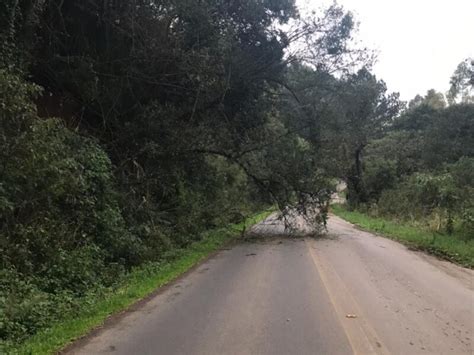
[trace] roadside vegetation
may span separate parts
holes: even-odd
[[[474,65],[469,60],[461,63],[451,79],[452,87],[447,96],[430,89],[424,97],[418,95],[408,105],[379,136],[367,141],[363,149],[360,168],[356,182],[348,180],[347,205],[333,207],[336,214],[366,229],[378,232],[418,248],[470,267],[474,265],[474,101],[472,86],[474,82]]]
[[[447,106],[441,94],[432,92],[419,102],[411,103],[409,108],[396,120],[385,136],[368,144],[365,153],[365,169],[363,179],[365,193],[363,206],[359,206],[373,214],[402,220],[415,221],[426,224],[433,231],[460,235],[464,238],[474,238],[474,140],[474,104],[468,102],[454,103]],[[435,102],[431,96],[438,97]]]
[[[45,341],[45,349],[53,349],[149,291],[161,282],[160,266],[170,255],[190,253],[206,232],[238,223],[273,204],[283,211],[299,211],[316,229],[324,226],[335,181],[346,181],[349,208],[384,216],[433,222],[436,230],[472,238],[473,220],[473,131],[472,68],[470,60],[463,61],[454,74],[447,103],[436,91],[414,99],[408,107],[371,72],[375,54],[356,41],[357,23],[352,14],[336,4],[307,18],[298,13],[294,0],[230,1],[97,1],[5,0],[0,3],[0,252],[0,342],[16,348]],[[106,295],[144,275],[144,285],[136,295],[117,299],[117,306],[102,303]],[[174,276],[186,268],[177,261],[165,274]],[[70,314],[79,322],[66,323]]]

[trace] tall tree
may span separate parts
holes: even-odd
[[[456,69],[451,78],[450,82],[451,86],[448,95],[448,99],[451,104],[455,103],[456,101],[460,101],[464,103],[474,103],[474,58],[467,58],[458,65]]]
[[[387,94],[386,84],[378,79],[366,69],[362,69],[355,74],[345,76],[338,82],[336,100],[333,104],[334,106],[336,123],[329,131],[333,141],[329,147],[338,156],[340,176],[348,184],[348,202],[353,206],[367,202],[367,196],[363,181],[363,167],[362,158],[364,149],[370,140],[381,137],[388,128],[399,111],[402,105],[397,94]]]

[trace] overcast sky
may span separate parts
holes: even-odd
[[[417,93],[424,94],[428,89],[433,88],[444,93],[448,90],[450,77],[459,62],[468,57],[474,57],[474,0],[340,0],[337,2],[354,13],[356,18],[360,23],[359,39],[363,41],[366,46],[378,50],[378,61],[374,68],[375,74],[386,82],[390,91],[399,91],[402,99],[408,100],[414,97]],[[296,0],[300,9],[317,9],[326,4],[331,4],[333,0]]]

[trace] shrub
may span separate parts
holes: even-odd
[[[458,194],[460,198],[458,199],[460,214],[461,226],[464,231],[466,236],[474,239],[474,158],[470,157],[463,157],[454,164],[448,165],[447,168],[452,175],[459,190]]]
[[[24,83],[19,76],[0,70],[0,256],[1,267],[0,302],[0,339],[18,340],[33,333],[73,307],[75,300],[87,294],[91,290],[112,284],[125,268],[140,263],[143,244],[128,231],[120,210],[110,161],[107,155],[94,141],[67,129],[59,119],[41,119],[37,117],[31,98],[40,91],[37,87]]]
[[[397,167],[395,161],[390,161],[379,159],[373,159],[366,164],[364,175],[364,186],[366,186],[367,194],[370,201],[377,201],[384,190],[389,189],[394,187],[398,179],[397,174]]]
[[[442,229],[452,234],[455,224],[460,224],[466,235],[470,236],[474,235],[473,213],[474,209],[473,167],[474,163],[474,158],[462,158],[457,163],[445,165],[439,172],[429,173],[416,173],[405,179],[394,188],[384,191],[378,201],[377,210],[380,214],[405,219],[419,219],[431,222],[431,227],[438,231]]]

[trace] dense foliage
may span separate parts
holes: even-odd
[[[469,103],[452,103],[448,107],[442,94],[430,90],[424,98],[418,97],[410,103],[409,108],[395,120],[382,138],[371,141],[365,152],[365,172],[364,183],[369,199],[365,207],[369,208],[372,213],[394,217],[398,219],[422,222],[428,225],[433,231],[452,233],[456,231],[467,238],[474,238],[474,174],[474,105]]]
[[[81,302],[115,283],[133,267],[160,260],[170,250],[185,246],[199,238],[204,230],[242,220],[245,216],[270,204],[296,207],[317,227],[324,226],[333,177],[323,163],[316,137],[294,129],[303,121],[316,128],[324,118],[316,110],[299,117],[286,108],[288,101],[297,112],[305,111],[304,104],[290,87],[290,72],[305,69],[342,87],[356,69],[370,63],[370,53],[352,46],[353,17],[335,4],[319,17],[304,19],[299,16],[293,0],[235,1],[206,0],[202,1],[171,0],[99,2],[95,1],[7,0],[0,3],[0,157],[0,249],[1,255],[0,312],[0,339],[19,342],[75,310]],[[313,82],[314,91],[323,85]]]

